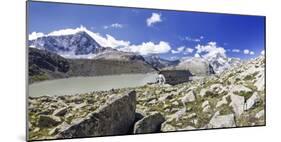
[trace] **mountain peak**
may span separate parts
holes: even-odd
[[[96,41],[96,39],[92,37],[87,29],[83,27],[79,27],[81,28],[64,30],[56,31],[51,33],[46,36],[43,36],[29,41],[29,45],[30,47],[34,47],[40,49],[45,49],[52,52],[56,53],[64,57],[69,58],[88,58],[93,56],[95,54],[108,49],[103,47]]]

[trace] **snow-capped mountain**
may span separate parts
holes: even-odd
[[[146,62],[147,62],[153,66],[155,68],[160,69],[170,66],[174,66],[178,64],[179,62],[179,60],[176,60],[172,61],[163,59],[156,55],[152,55],[150,56],[146,56],[144,57]]]
[[[242,62],[239,58],[230,58],[225,55],[226,54],[222,54],[218,52],[217,53],[210,56],[211,55],[207,56],[205,56],[199,57],[203,59],[204,59],[209,62],[209,63],[213,68],[215,73],[218,74],[230,68],[231,67],[241,65],[241,61]]]
[[[44,49],[58,54],[64,57],[71,58],[73,58],[83,56],[90,56],[103,51],[107,50],[111,50],[111,48],[107,48],[103,47],[94,40],[87,32],[83,31],[79,31],[79,32],[73,34],[56,36],[57,35],[50,35],[37,38],[29,41],[29,46],[41,49]]]

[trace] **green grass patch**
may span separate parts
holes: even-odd
[[[36,81],[41,81],[48,80],[49,79],[47,75],[45,74],[41,74],[39,75],[35,75],[31,77],[31,80],[35,82]]]
[[[253,92],[246,92],[242,91],[239,93],[237,93],[237,95],[242,96],[245,98],[246,101],[248,99],[252,96]]]
[[[244,81],[245,79],[246,81],[255,79],[254,75],[248,75],[244,77]]]

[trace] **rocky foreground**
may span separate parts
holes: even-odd
[[[135,88],[118,89],[74,95],[53,97],[45,96],[28,98],[29,134],[29,139],[33,140],[63,138],[128,134],[147,133],[214,128],[220,128],[250,126],[265,125],[265,119],[264,115],[265,111],[265,73],[264,75],[265,62],[264,57],[259,57],[222,73],[216,76],[210,76],[203,79],[180,84],[174,86],[166,85],[161,86],[153,84]]]

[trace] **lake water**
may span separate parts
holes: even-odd
[[[115,89],[120,88],[135,87],[142,86],[150,82],[155,82],[156,80],[157,74],[151,73],[147,73],[149,74],[134,74],[112,75],[105,76],[85,77],[76,77],[64,79],[60,79],[40,82],[29,85],[29,96],[41,96],[45,95],[50,96],[58,95],[56,96],[63,95],[73,95],[79,93],[85,93],[93,91],[104,91],[109,90],[113,88]]]

